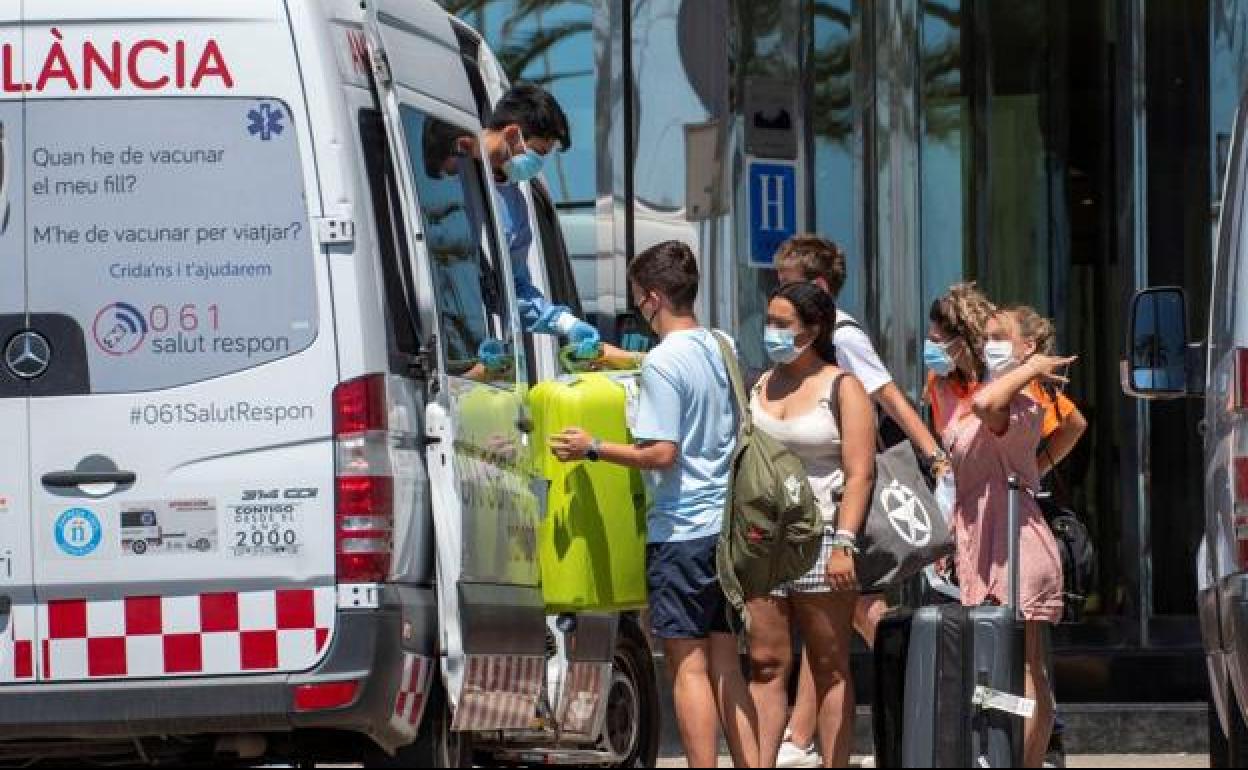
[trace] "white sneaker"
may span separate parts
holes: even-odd
[[[786,739],[780,749],[776,762],[776,768],[815,768],[822,767],[823,763],[822,759],[814,744],[806,748],[800,747]]]

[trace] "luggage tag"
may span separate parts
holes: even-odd
[[[1037,701],[996,691],[984,686],[978,686],[974,693],[972,701],[975,706],[985,710],[995,710],[1005,712],[1024,719],[1030,719],[1034,717],[1036,709]]]

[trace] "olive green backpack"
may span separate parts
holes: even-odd
[[[742,374],[731,347],[724,336],[715,332],[731,382],[740,420],[738,443],[732,464],[729,492],[717,554],[718,575],[725,595],[731,605],[744,616],[745,601],[767,596],[776,588],[805,576],[816,564],[822,544],[824,524],[802,461],[776,440],[754,426]]]

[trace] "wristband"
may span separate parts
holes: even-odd
[[[602,441],[598,439],[593,439],[588,450],[587,449],[586,458],[591,462],[598,462],[601,458]]]
[[[859,556],[861,552],[855,543],[839,537],[835,537],[830,544],[832,548],[844,550],[855,556]]]
[[[945,449],[939,447],[925,459],[929,470],[937,464],[948,463],[950,458]]]
[[[857,546],[858,537],[857,533],[847,530],[836,530],[834,534],[834,539],[845,541],[853,545]]]

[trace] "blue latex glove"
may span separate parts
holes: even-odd
[[[568,333],[569,342],[574,348],[576,357],[583,360],[591,360],[599,358],[602,354],[602,344],[601,337],[597,329],[583,321],[577,320]]]
[[[478,357],[483,366],[489,371],[494,372],[502,371],[508,368],[511,359],[503,342],[495,339],[488,339],[481,343],[478,352]]]

